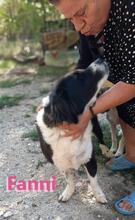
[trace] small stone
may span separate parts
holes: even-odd
[[[18,166],[19,164],[20,163],[16,163],[15,166]]]
[[[59,216],[54,219],[56,220],[62,220],[61,217],[60,218]]]
[[[0,218],[4,213],[4,211],[0,211]]]
[[[21,201],[17,201],[17,205],[21,204],[23,201],[24,200],[19,200]]]
[[[37,205],[33,203],[32,206],[33,207],[37,207]]]
[[[96,216],[99,218],[101,218],[101,215]]]
[[[14,214],[10,211],[7,211],[3,216],[6,218],[10,217]]]
[[[33,174],[32,172],[31,177],[34,177],[34,173]]]
[[[30,206],[26,204],[24,207],[26,209],[28,209]]]

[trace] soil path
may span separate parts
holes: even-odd
[[[98,204],[93,197],[88,186],[88,182],[85,173],[81,172],[77,174],[76,191],[71,200],[66,203],[59,203],[57,200],[58,194],[63,190],[65,182],[63,178],[59,173],[55,167],[48,163],[42,154],[38,142],[34,142],[29,138],[21,138],[25,134],[36,128],[35,127],[34,123],[36,115],[32,109],[40,103],[43,96],[39,92],[41,88],[50,88],[53,84],[46,78],[37,79],[34,79],[30,85],[20,85],[6,89],[0,89],[0,94],[14,95],[19,94],[23,94],[27,97],[18,104],[20,105],[9,108],[3,108],[0,112],[0,219],[21,220],[89,220],[118,220],[135,219],[135,217],[124,217],[115,213],[113,206],[113,202],[120,197],[134,190],[133,182],[130,175],[128,172],[122,173],[109,174],[105,169],[104,166],[99,164],[98,168],[99,180],[100,184],[108,199],[108,204],[104,205]],[[51,193],[42,192],[16,192],[14,189],[11,193],[6,191],[6,178],[12,175],[16,176],[17,180],[30,180],[31,178],[38,181],[41,180],[49,180],[51,176],[56,176],[57,186],[55,192]]]

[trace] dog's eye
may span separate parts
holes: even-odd
[[[57,95],[60,97],[63,97],[61,96],[65,95],[65,90],[61,90],[63,91],[59,91],[61,92]]]

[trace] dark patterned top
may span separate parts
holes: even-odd
[[[109,80],[115,84],[120,81],[122,81],[126,83],[135,84],[135,1],[133,0],[112,0],[112,4],[110,13],[108,21],[104,29],[104,47],[105,51],[104,55],[109,65],[110,69],[110,71]],[[135,98],[133,98],[133,99],[117,107],[119,116],[120,118],[134,128],[135,128]]]
[[[105,46],[104,44],[105,52],[105,57],[106,57],[110,67],[110,73],[109,80],[113,82],[113,83],[117,83],[118,81],[122,81],[128,83],[135,84],[135,1],[133,0],[112,0],[112,5],[108,22],[104,30]]]

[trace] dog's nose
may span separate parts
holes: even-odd
[[[100,58],[99,58],[96,60],[92,63],[91,62],[90,66],[87,68],[91,70],[91,73],[96,74],[97,73],[103,76],[105,75],[108,76],[109,74],[109,67],[107,63],[104,59]]]
[[[107,63],[103,58],[99,58],[95,61],[95,65],[96,65],[100,67],[101,66],[102,67],[104,71],[102,71],[106,73],[104,74],[109,74],[109,68]]]
[[[104,65],[105,67],[108,66],[107,62],[102,58],[98,58],[95,62],[95,64],[100,65]]]

